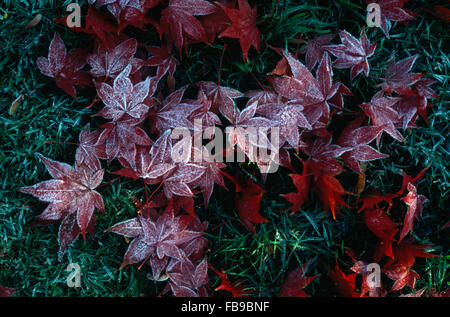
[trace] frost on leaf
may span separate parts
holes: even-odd
[[[44,75],[54,78],[57,86],[63,90],[72,97],[76,97],[75,85],[90,85],[90,79],[89,75],[81,70],[85,64],[86,55],[84,50],[80,49],[76,49],[67,54],[66,52],[66,48],[58,33],[55,33],[49,48],[48,58],[43,57],[39,57],[36,61],[37,66]]]
[[[35,185],[27,187],[23,187],[18,191],[30,194],[42,201],[50,203],[44,211],[37,217],[39,221],[62,221],[60,228],[60,250],[63,251],[78,235],[81,232],[84,236],[93,219],[94,208],[104,212],[103,200],[100,194],[94,189],[100,185],[103,178],[104,170],[98,170],[94,172],[86,165],[76,162],[75,169],[67,164],[51,160],[38,153],[37,156],[43,162],[53,179],[41,182]]]
[[[113,87],[103,82],[97,92],[100,99],[104,102],[105,106],[97,115],[114,121],[118,121],[126,115],[129,117],[139,120],[144,118],[148,112],[149,106],[143,102],[148,95],[152,95],[156,89],[155,85],[152,85],[152,78],[147,78],[146,80],[134,85],[129,78],[132,66],[128,65],[114,80]]]
[[[359,73],[364,72],[366,78],[369,74],[369,64],[367,58],[373,55],[376,47],[376,43],[371,45],[365,34],[360,40],[358,40],[350,34],[346,30],[338,32],[343,44],[326,46],[326,50],[338,58],[334,63],[335,68],[351,68],[351,79],[354,79]]]

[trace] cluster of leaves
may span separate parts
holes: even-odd
[[[291,213],[297,212],[313,191],[335,220],[340,213],[340,207],[356,208],[345,203],[343,195],[354,195],[342,186],[337,177],[347,168],[363,179],[366,162],[389,157],[369,145],[374,142],[378,145],[384,132],[399,142],[405,142],[400,129],[415,128],[419,116],[426,119],[429,100],[438,97],[430,87],[435,81],[423,78],[423,73],[410,73],[418,56],[412,56],[397,62],[391,57],[379,82],[380,90],[367,102],[360,105],[361,110],[348,114],[354,119],[341,130],[330,131],[331,119],[344,116],[344,97],[353,95],[351,89],[335,79],[333,69],[350,68],[350,79],[370,74],[369,58],[375,53],[377,43],[370,43],[366,33],[357,37],[344,30],[338,33],[341,44],[333,44],[334,34],[321,35],[309,40],[304,50],[306,66],[293,54],[284,49],[274,48],[281,58],[267,78],[271,87],[245,92],[210,81],[197,82],[197,98],[184,98],[187,86],[175,89],[174,73],[179,62],[173,50],[181,56],[183,48],[194,43],[212,44],[218,38],[238,39],[246,62],[252,45],[259,52],[261,34],[256,23],[257,9],[244,1],[169,0],[91,1],[83,26],[70,29],[93,36],[94,44],[91,50],[75,49],[69,52],[57,32],[50,43],[48,57],[40,57],[36,62],[42,74],[54,79],[57,86],[76,99],[76,86],[95,88],[96,95],[91,106],[101,101],[102,107],[96,115],[102,123],[95,131],[88,124],[80,134],[74,167],[38,155],[54,179],[20,189],[50,204],[36,220],[38,224],[60,223],[59,232],[60,258],[65,250],[80,234],[93,233],[95,224],[94,209],[105,212],[101,195],[96,191],[103,179],[102,161],[117,160],[123,166],[113,174],[143,181],[144,185],[158,185],[138,210],[138,217],[115,224],[109,231],[133,239],[124,257],[122,266],[146,262],[151,268],[150,280],[168,281],[164,294],[170,289],[175,296],[208,296],[210,290],[207,271],[209,266],[220,278],[223,284],[218,288],[230,291],[235,297],[251,294],[241,280],[231,282],[224,270],[220,272],[209,265],[206,253],[207,239],[203,236],[208,224],[200,221],[194,212],[195,196],[201,193],[206,207],[216,184],[225,187],[224,175],[235,184],[235,206],[241,223],[255,234],[254,224],[268,222],[259,212],[260,200],[266,191],[250,178],[245,179],[241,173],[231,176],[222,170],[227,166],[207,153],[202,145],[196,144],[194,137],[215,127],[228,125],[233,129],[227,140],[233,151],[243,151],[248,161],[257,165],[264,179],[268,176],[266,164],[257,159],[256,152],[273,148],[270,136],[248,135],[248,127],[268,130],[275,127],[279,129],[279,151],[270,155],[277,155],[281,166],[288,168],[297,191],[283,195],[292,205]],[[359,199],[367,228],[381,240],[373,259],[377,264],[384,256],[389,258],[382,271],[395,282],[391,291],[401,290],[407,283],[412,289],[418,275],[412,268],[415,257],[435,256],[424,252],[430,245],[414,245],[412,241],[402,240],[413,228],[414,219],[419,216],[425,197],[417,193],[416,183],[420,176],[413,178],[405,174],[401,190],[394,194],[375,193]],[[330,274],[344,296],[386,295],[383,286],[373,290],[363,283],[361,293],[355,290],[355,274],[368,275],[367,264],[355,258],[354,274],[346,276],[337,266]],[[302,266],[288,274],[280,296],[307,296],[303,288],[318,276],[306,277],[306,266]],[[402,8],[404,1],[380,1],[382,12],[382,28],[387,36],[389,21],[402,21],[413,17]],[[395,239],[398,224],[393,222],[380,204],[401,198],[408,207],[399,238]],[[128,26],[144,30],[149,25],[155,27],[163,41],[160,46],[146,46],[124,32]],[[187,129],[191,136],[180,140],[172,139],[172,131],[180,127]],[[291,160],[295,156],[304,167],[299,173]],[[241,110],[235,101],[246,97],[246,105]],[[172,92],[164,97],[165,86]],[[65,24],[66,17],[56,21]],[[159,11],[159,20],[153,17]]]

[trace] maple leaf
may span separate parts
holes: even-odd
[[[106,146],[105,150],[107,159],[111,160],[115,158],[123,159],[130,164],[133,164],[136,153],[136,145],[150,145],[151,141],[144,130],[137,125],[142,122],[143,118],[140,120],[130,119],[107,123],[102,125],[101,128],[104,129],[100,138],[106,141]]]
[[[170,199],[174,195],[186,197],[192,197],[193,195],[190,186],[194,186],[194,182],[203,176],[207,168],[202,165],[189,162],[192,154],[192,138],[184,138],[172,146],[171,130],[166,130],[152,146],[149,153],[145,147],[138,148],[132,165],[115,173],[121,175],[134,178],[143,178],[145,182],[151,184],[162,183],[166,197]],[[174,154],[180,157],[179,161],[173,161]]]
[[[382,249],[378,251],[383,255],[393,258],[392,241],[395,241],[394,236],[399,230],[395,228],[399,225],[392,221],[381,208],[370,208],[365,211],[364,218],[365,223],[369,230],[375,235],[383,241],[380,242]],[[376,257],[378,258],[378,254]]]
[[[106,83],[102,83],[97,91],[99,97],[104,102],[105,106],[97,115],[116,121],[122,119],[125,115],[140,120],[144,118],[148,111],[149,106],[143,102],[149,94],[152,95],[156,89],[156,85],[152,85],[152,79],[148,77],[145,81],[139,83],[134,86],[129,77],[132,66],[128,65],[115,79],[112,87]]]
[[[342,296],[347,297],[360,297],[360,293],[355,291],[355,283],[356,273],[351,274],[347,275],[341,270],[337,263],[336,264],[334,270],[330,270],[328,274],[332,280]]]
[[[365,34],[360,40],[359,40],[352,36],[351,34],[344,30],[339,32],[339,34],[342,44],[325,46],[326,50],[338,58],[333,65],[337,68],[346,68],[351,67],[351,79],[354,79],[359,73],[364,72],[365,76],[367,77],[370,71],[369,64],[367,59],[375,53],[376,43],[371,45]]]
[[[342,147],[336,144],[331,144],[331,136],[316,139],[309,150],[309,157],[306,162],[308,166],[309,171],[317,177],[324,173],[331,175],[336,175],[340,174],[343,170],[342,165],[335,159],[344,153],[352,149],[349,147]]]
[[[398,112],[399,121],[396,125],[405,128],[409,126],[412,121],[413,123],[419,114],[425,121],[429,120],[427,119],[426,108],[431,104],[426,100],[439,97],[432,89],[428,87],[437,81],[426,79],[419,79],[411,88],[411,94],[401,96],[399,102],[394,105],[394,109]]]
[[[84,164],[90,168],[94,171],[101,169],[101,165],[99,159],[106,159],[106,148],[104,144],[104,140],[100,137],[103,131],[99,130],[90,131],[90,126],[88,123],[81,132],[79,136],[79,145],[76,151],[76,161],[80,164]]]
[[[16,291],[16,290],[9,288],[1,286],[0,287],[0,297],[9,297],[13,295]]]
[[[207,297],[207,292],[205,287],[208,283],[208,276],[207,272],[208,266],[208,262],[206,256],[198,265],[194,265],[190,260],[183,263],[179,262],[171,268],[169,269],[168,276],[170,280],[170,286],[174,295],[178,297]]]
[[[390,291],[391,292],[397,291],[403,289],[407,284],[412,289],[414,289],[416,280],[420,278],[419,274],[413,270],[405,267],[401,265],[396,265],[385,271],[386,276],[395,281],[395,282]]]
[[[412,231],[415,218],[419,218],[421,215],[422,207],[423,203],[427,201],[426,197],[422,195],[418,195],[417,192],[416,186],[410,183],[409,182],[407,188],[409,192],[405,197],[401,198],[408,206],[408,210],[405,216],[404,220],[404,224],[402,229],[400,233],[400,241],[410,232]]]
[[[392,94],[393,91],[401,95],[411,95],[412,93],[410,86],[417,82],[424,74],[422,73],[409,73],[418,57],[418,55],[415,55],[396,62],[393,54],[387,63],[385,73],[386,71],[386,77],[381,78],[384,82],[376,86],[381,86],[383,90],[388,94]]]
[[[409,0],[366,0],[367,3],[377,3],[380,7],[380,25],[387,38],[389,38],[389,25],[390,25],[389,21],[395,21],[399,22],[411,19],[413,19],[412,13],[401,7]]]
[[[329,43],[329,41],[335,36],[331,34],[326,34],[317,36],[313,39],[310,39],[306,48],[300,51],[306,53],[305,57],[306,65],[309,70],[312,70],[316,64],[320,63],[326,51],[325,45],[326,47]]]
[[[280,293],[280,297],[309,297],[303,289],[303,288],[310,284],[313,280],[319,276],[319,274],[310,277],[306,276],[306,268],[308,264],[307,262],[306,264],[297,268],[290,272],[285,280]]]
[[[142,61],[134,57],[137,47],[137,40],[132,38],[122,42],[110,48],[103,45],[104,44],[99,43],[96,48],[95,54],[88,55],[86,61],[91,67],[90,74],[95,77],[115,78],[118,74],[122,73],[129,64],[133,65],[131,72],[132,73],[136,72],[140,68]]]
[[[231,21],[230,20],[224,10],[217,9],[214,13],[205,16],[201,16],[200,19],[205,31],[206,37],[208,43],[213,43],[216,36],[225,30],[228,26]],[[219,0],[218,2],[222,5],[228,8],[235,8],[235,2],[226,0]]]
[[[384,201],[388,203],[389,206],[387,210],[389,211],[392,206],[393,202],[393,199],[397,197],[399,195],[390,193],[384,194],[384,195],[379,192],[375,190],[376,191],[374,191],[368,195],[359,199],[357,203],[362,202],[360,209],[358,209],[358,213],[365,209],[373,207]]]
[[[162,78],[167,72],[168,76],[169,88],[172,82],[174,87],[174,80],[173,78],[176,67],[179,63],[177,59],[172,56],[172,51],[171,47],[165,46],[159,47],[151,46],[147,47],[147,51],[152,55],[145,63],[145,65],[150,66],[157,66],[156,78]]]
[[[221,123],[220,119],[215,113],[211,111],[212,102],[208,99],[203,90],[200,89],[198,95],[197,99],[190,102],[185,102],[181,105],[185,106],[187,103],[195,107],[193,111],[189,114],[188,119],[190,121],[194,124],[194,129],[196,128],[195,124],[201,124],[202,130],[210,127],[214,127],[216,125],[220,125]],[[195,132],[200,132],[199,130]]]
[[[232,113],[227,113],[227,117],[223,112],[223,115],[232,123],[233,127],[227,127],[226,130],[228,137],[228,142],[232,149],[235,145],[246,154],[250,161],[255,162],[257,161],[257,149],[260,148],[271,149],[273,147],[267,135],[268,129],[272,127],[277,126],[280,122],[261,117],[254,117],[257,109],[257,103],[255,102],[249,105],[241,111],[239,109],[235,108]]]
[[[205,31],[200,21],[193,16],[198,16],[207,15],[216,12],[217,8],[216,6],[207,1],[201,0],[170,0],[169,5],[161,13],[161,27],[164,33],[168,35],[178,49],[181,49],[185,43],[185,36],[204,42],[207,42]]]
[[[268,104],[276,103],[280,100],[279,94],[278,94],[273,90],[268,90],[258,89],[260,90],[255,90],[249,91],[244,94],[244,96],[250,98],[248,101],[249,104],[256,102],[258,103],[258,107]]]
[[[244,279],[240,279],[233,282],[230,281],[228,275],[224,272],[226,271],[222,269],[221,273],[215,269],[210,265],[210,268],[220,277],[221,281],[221,285],[216,288],[215,290],[224,290],[230,292],[231,292],[233,297],[246,297],[252,293],[253,293],[253,290],[249,288],[244,285],[245,281]]]
[[[352,208],[346,204],[340,195],[352,195],[352,193],[344,190],[342,186],[336,178],[331,175],[325,173],[321,173],[315,181],[315,189],[319,197],[322,202],[323,207],[325,211],[331,210],[334,221],[336,218],[335,212],[339,210],[339,206],[345,206],[348,208]]]
[[[155,132],[162,133],[169,129],[173,129],[179,127],[183,127],[193,129],[191,121],[187,117],[195,110],[196,106],[195,105],[183,104],[182,106],[182,99],[183,95],[187,88],[187,86],[185,86],[167,96],[164,101],[161,102],[161,105],[151,117],[152,123],[152,131]]]
[[[81,70],[84,67],[86,55],[84,50],[80,49],[72,50],[70,54],[66,54],[66,48],[58,33],[55,33],[49,47],[48,58],[43,57],[39,57],[36,61],[37,66],[44,75],[54,78],[57,86],[63,90],[72,97],[76,98],[76,93],[74,85],[90,85],[90,79],[89,75]]]
[[[207,97],[211,100],[212,104],[211,111],[215,113],[219,111],[226,117],[231,117],[231,114],[234,113],[235,104],[233,99],[242,97],[244,95],[242,93],[235,89],[218,85],[216,83],[209,81],[202,81],[196,84],[203,90]]]
[[[369,103],[364,103],[359,106],[364,110],[364,113],[372,119],[372,124],[377,127],[383,127],[383,131],[387,132],[390,135],[397,140],[402,142],[406,140],[402,136],[396,129],[394,125],[399,119],[399,116],[397,112],[393,107],[399,100],[399,98],[389,98],[383,96],[383,91],[380,91],[374,95]],[[377,146],[381,137],[381,133],[377,137]]]
[[[377,151],[368,145],[371,142],[383,131],[383,127],[371,126],[358,127],[365,118],[357,118],[346,126],[341,133],[341,134],[336,143],[342,147],[352,148],[349,150],[342,154],[341,157],[346,165],[354,171],[358,173],[362,173],[359,162],[365,162],[388,157],[388,156]]]
[[[369,297],[381,297],[383,294],[383,290],[381,285],[376,287],[375,283],[368,283],[368,278],[370,278],[371,270],[368,270],[368,265],[366,262],[362,261],[358,261],[349,269],[356,273],[362,275],[362,282],[360,296],[362,297],[366,296],[367,293],[369,293]]]
[[[205,167],[205,172],[200,178],[193,182],[192,186],[199,186],[202,191],[205,203],[205,207],[207,207],[211,196],[213,191],[214,185],[216,183],[225,188],[225,185],[222,174],[220,170],[221,169],[226,167],[226,164],[217,161],[209,154],[207,149],[204,146],[201,150],[197,148],[193,148],[193,154],[194,159],[196,156],[195,152],[202,152],[197,156],[201,155],[202,161],[196,163],[199,165]]]
[[[274,78],[273,82],[273,86],[276,92],[282,96],[290,100],[295,100],[296,103],[301,104],[305,108],[304,113],[310,124],[315,124],[321,116],[329,117],[329,107],[328,100],[332,98],[338,91],[339,85],[332,82],[332,74],[331,62],[328,54],[324,54],[320,62],[316,75],[317,79],[313,77],[309,70],[299,61],[294,58],[290,53],[284,51],[284,55],[289,65],[293,76],[282,75],[284,76]]]
[[[243,52],[243,58],[246,63],[248,60],[248,52],[252,45],[259,53],[260,45],[260,40],[261,34],[255,23],[257,14],[257,8],[255,5],[252,9],[246,0],[238,0],[239,9],[230,8],[218,3],[218,4],[222,9],[231,21],[231,25],[222,32],[220,33],[219,37],[226,37],[239,39],[240,45]]]
[[[280,122],[279,127],[279,142],[280,146],[284,146],[286,144],[294,148],[298,148],[300,136],[300,133],[298,127],[310,130],[312,128],[305,116],[303,114],[303,107],[299,104],[284,103],[280,101],[275,103],[267,103],[257,107],[257,113],[261,114],[265,117],[275,121]]]
[[[101,40],[104,45],[108,44],[111,34],[115,34],[118,33],[117,27],[110,22],[108,18],[109,16],[103,12],[96,10],[94,6],[89,5],[88,12],[85,18],[85,27],[78,27],[71,24],[69,26],[68,21],[71,21],[71,16],[70,14],[62,18],[54,18],[53,20],[64,25],[73,31],[78,32],[89,34],[93,34]]]
[[[122,16],[129,19],[129,15],[133,14],[133,11],[129,12],[128,9],[134,9],[138,11],[143,12],[145,8],[150,8],[155,6],[161,1],[159,0],[101,0],[89,0],[89,4],[94,4],[98,7],[106,5],[109,12],[115,17],[117,21],[120,21]]]
[[[297,193],[290,193],[281,195],[286,199],[292,204],[292,209],[291,213],[296,213],[300,209],[303,204],[308,198],[310,180],[310,176],[307,171],[307,165],[302,162],[303,166],[303,170],[302,174],[291,174],[290,176],[294,185],[297,189]]]
[[[19,188],[20,192],[30,194],[42,201],[50,203],[47,207],[37,218],[43,221],[56,221],[64,219],[60,227],[60,251],[62,252],[78,235],[81,231],[85,239],[85,233],[93,217],[95,207],[104,213],[103,199],[100,194],[93,189],[99,186],[103,178],[104,170],[98,170],[94,172],[85,165],[76,163],[74,168],[67,164],[51,160],[38,153],[36,155],[44,164],[50,174],[54,179],[41,182],[32,186]],[[61,241],[61,237],[65,237],[66,230],[63,230],[65,226],[73,228],[73,239],[69,241]]]
[[[240,189],[236,189],[235,198],[235,203],[237,212],[240,220],[243,225],[255,235],[256,233],[253,223],[263,223],[268,221],[259,214],[259,208],[260,202],[265,191],[250,178],[249,177],[246,184],[241,183]]]
[[[153,279],[157,281],[171,258],[180,261],[188,261],[186,254],[181,246],[201,236],[202,232],[190,230],[189,223],[183,216],[174,217],[173,205],[169,204],[163,214],[156,219],[145,218],[141,216],[119,223],[108,229],[107,231],[133,238],[125,254],[121,268],[127,265],[142,262],[147,262],[152,268]]]

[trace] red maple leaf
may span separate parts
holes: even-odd
[[[200,238],[203,234],[202,230],[206,228],[207,223],[198,226],[199,222],[194,220],[192,216],[181,216],[175,217],[172,202],[170,202],[163,214],[156,217],[156,219],[142,217],[142,216],[121,222],[108,229],[109,232],[113,232],[133,239],[129,246],[124,258],[121,268],[127,265],[142,262],[147,262],[152,269],[152,273],[151,278],[156,281],[160,280],[162,272],[166,270],[170,271],[179,262],[186,262],[190,261],[189,257],[194,251],[192,243],[195,243],[195,247],[203,246],[203,243],[198,244],[196,239]]]
[[[399,22],[407,20],[414,18],[411,11],[404,9],[403,6],[408,0],[366,0],[367,3],[377,3],[380,7],[380,11],[381,27],[387,38],[389,38],[389,28],[388,30],[389,22],[387,21],[395,21]]]
[[[170,287],[175,297],[207,297],[208,295],[205,287],[208,283],[208,273],[207,275],[208,263],[206,256],[201,262],[196,265],[190,261],[178,262],[169,269],[168,276],[170,280]]]
[[[410,86],[416,83],[424,74],[422,73],[409,73],[418,57],[418,55],[415,55],[396,62],[393,54],[387,63],[385,73],[386,71],[386,76],[382,78],[385,82],[376,86],[381,86],[384,91],[388,94],[392,94],[393,91],[401,95],[411,95],[412,91]]]
[[[341,157],[347,166],[357,173],[362,173],[359,162],[365,162],[388,157],[388,156],[377,151],[367,144],[371,142],[383,131],[383,127],[371,126],[365,126],[361,127],[359,126],[365,118],[357,118],[346,126],[341,133],[341,134],[336,143],[343,147],[352,148],[349,150],[342,154]]]
[[[147,97],[152,95],[156,89],[156,86],[153,80],[149,76],[146,80],[134,85],[129,78],[132,66],[129,64],[114,80],[113,86],[102,82],[97,92],[98,95],[105,105],[105,106],[97,115],[116,121],[120,120],[123,118],[133,118],[139,121],[143,120],[147,114],[149,106],[143,102]]]
[[[300,209],[303,204],[308,198],[310,181],[311,175],[308,174],[307,169],[307,165],[302,162],[303,166],[302,174],[291,174],[290,176],[295,187],[296,187],[297,191],[296,193],[290,193],[281,195],[286,199],[292,204],[292,209],[291,213],[296,213]]]
[[[90,131],[90,126],[88,123],[81,132],[79,136],[79,145],[76,151],[76,161],[80,164],[84,164],[90,168],[94,171],[101,169],[101,165],[99,159],[106,159],[106,149],[104,144],[104,140],[100,138],[102,131],[98,130]]]
[[[256,232],[253,223],[263,223],[268,221],[260,215],[259,210],[261,200],[265,190],[263,189],[250,178],[246,182],[239,177],[238,180],[239,186],[236,187],[235,200],[235,204],[237,213],[242,224],[256,236]]]
[[[383,127],[383,131],[387,132],[390,135],[397,140],[402,142],[406,140],[402,136],[397,130],[394,125],[399,119],[398,112],[392,107],[401,100],[397,98],[384,97],[383,92],[384,91],[380,91],[374,95],[369,103],[361,104],[361,108],[364,108],[364,113],[372,119],[373,126],[379,127]],[[377,145],[381,137],[381,133],[377,137]]]
[[[293,76],[282,75],[284,76],[274,78],[273,83],[273,87],[278,94],[301,105],[305,108],[304,113],[310,124],[314,124],[323,116],[329,119],[329,107],[328,100],[332,99],[338,91],[339,85],[331,81],[333,76],[330,59],[328,54],[323,55],[316,73],[316,79],[304,65],[290,54],[285,51],[284,55],[290,67]]]
[[[227,109],[226,113],[222,113],[232,124],[234,126],[225,128],[228,136],[228,143],[232,149],[235,145],[253,162],[258,162],[257,152],[258,148],[271,149],[272,145],[268,137],[268,129],[272,127],[277,126],[280,122],[263,117],[255,117],[258,104],[256,102],[249,104],[241,111],[236,107],[232,109]]]
[[[306,53],[305,57],[306,65],[309,70],[312,70],[316,64],[320,63],[324,54],[325,54],[326,50],[325,46],[329,45],[329,41],[336,35],[328,34],[324,34],[326,35],[321,35],[317,36],[313,39],[310,39],[306,48],[301,51]]]
[[[408,205],[408,210],[405,216],[402,229],[400,233],[400,241],[410,232],[411,232],[413,228],[413,224],[415,219],[421,217],[422,204],[427,201],[426,197],[422,195],[418,195],[417,192],[416,186],[408,182],[407,188],[409,192],[406,196],[401,199]]]
[[[252,45],[259,53],[261,34],[255,23],[257,14],[257,8],[255,5],[252,9],[246,0],[238,0],[239,9],[230,8],[219,3],[218,4],[222,9],[231,21],[231,25],[222,32],[220,33],[219,37],[226,37],[238,39],[243,52],[243,57],[244,61],[248,62],[248,51]]]
[[[94,209],[96,208],[104,212],[103,200],[100,194],[94,189],[100,185],[103,178],[104,170],[93,171],[86,165],[76,163],[74,168],[67,164],[51,160],[38,153],[36,155],[44,164],[50,174],[54,179],[41,182],[32,186],[19,188],[20,192],[30,194],[44,202],[50,203],[47,207],[37,218],[41,221],[62,221],[59,232],[61,253],[81,232],[85,239],[85,232],[89,230],[88,227],[92,225]]]
[[[9,288],[1,286],[0,287],[0,297],[9,297],[13,295],[16,291],[16,290]]]
[[[138,126],[144,118],[140,120],[130,119],[107,123],[102,125],[101,128],[104,129],[101,136],[102,140],[105,140],[106,144],[105,150],[107,159],[111,160],[115,158],[123,159],[130,164],[133,164],[136,153],[136,145],[150,145],[151,141],[144,130]]]
[[[231,292],[233,297],[246,297],[252,293],[255,291],[249,288],[244,285],[245,281],[244,279],[239,279],[233,282],[230,281],[227,274],[222,268],[222,272],[220,272],[215,269],[210,265],[210,268],[220,277],[221,281],[221,285],[216,288],[215,290],[224,290],[230,292]]]
[[[371,297],[380,297],[384,294],[383,289],[381,285],[376,287],[375,283],[368,283],[368,278],[370,278],[370,274],[373,272],[368,269],[368,263],[367,263],[363,261],[358,261],[354,263],[354,265],[349,269],[356,273],[361,275],[362,276],[362,280],[360,296],[363,297],[368,293],[370,298]]]
[[[92,67],[90,71],[91,75],[98,78],[99,77],[114,78],[124,70],[129,64],[134,65],[130,73],[134,73],[140,68],[142,61],[134,57],[137,47],[137,41],[133,37],[116,45],[109,44],[109,47],[103,45],[105,44],[98,43],[94,54],[87,55],[87,63]]]
[[[411,94],[401,96],[399,102],[393,106],[396,111],[397,111],[399,119],[396,125],[400,127],[405,128],[415,121],[419,114],[425,121],[428,121],[427,116],[427,107],[432,106],[428,100],[429,99],[437,98],[438,96],[432,89],[427,87],[437,82],[435,80],[425,79],[419,79],[411,88]]]
[[[309,157],[306,163],[308,167],[309,172],[313,174],[316,178],[320,175],[324,173],[331,175],[336,175],[340,174],[344,170],[340,162],[335,159],[351,149],[350,147],[342,147],[336,144],[331,144],[331,136],[327,137],[319,138],[315,140],[311,147],[304,150],[309,150]]]
[[[399,230],[395,228],[399,225],[392,221],[386,213],[380,208],[370,208],[365,211],[364,218],[365,223],[369,230],[381,240],[378,250],[378,252],[375,257],[386,256],[393,258],[392,241],[395,241],[394,236]]]
[[[310,277],[306,276],[306,267],[309,265],[306,263],[302,266],[300,266],[289,273],[283,284],[280,294],[281,297],[309,297],[303,289],[303,288],[310,284],[313,280],[319,276],[319,274]]]
[[[204,28],[206,34],[206,38],[208,43],[213,43],[216,36],[222,32],[228,27],[231,22],[224,10],[216,10],[216,12],[205,16],[200,16],[200,20]],[[235,8],[235,1],[223,0],[218,0],[218,3],[228,8]]]
[[[334,221],[336,218],[336,211],[340,211],[339,206],[345,206],[351,209],[351,207],[347,205],[341,196],[344,195],[351,195],[352,193],[345,190],[336,178],[331,175],[325,173],[321,173],[315,180],[315,190],[319,197],[322,202],[323,207],[325,211],[331,210]]]
[[[58,33],[55,33],[49,47],[48,58],[43,57],[39,57],[36,61],[37,66],[44,75],[54,78],[57,86],[63,90],[72,97],[76,97],[75,85],[90,85],[90,76],[85,72],[81,70],[85,64],[86,54],[83,49],[78,49],[72,50],[69,55],[66,52],[66,48]]]
[[[258,106],[257,113],[261,114],[265,117],[275,121],[279,122],[279,142],[280,146],[284,146],[298,148],[300,140],[300,136],[299,127],[310,130],[312,128],[305,116],[303,114],[304,107],[299,104],[284,103],[281,101],[273,103],[267,103]]]
[[[355,287],[355,283],[356,273],[354,273],[347,275],[341,270],[337,263],[336,264],[335,269],[329,271],[328,275],[333,281],[340,294],[344,297],[360,297],[360,293],[356,292]]]
[[[344,30],[339,32],[342,44],[325,46],[326,50],[338,58],[333,65],[337,68],[346,68],[351,67],[351,79],[354,79],[359,73],[363,72],[367,78],[370,70],[367,58],[373,55],[376,47],[376,43],[371,45],[367,38],[366,34],[359,40],[352,36],[351,34]]]
[[[244,95],[242,93],[235,89],[218,85],[216,83],[209,81],[202,81],[196,84],[202,89],[206,95],[212,102],[211,111],[215,113],[219,111],[227,117],[230,116],[230,113],[233,113],[235,107],[235,103],[233,99],[242,97]]]
[[[206,33],[200,21],[193,16],[201,16],[214,13],[218,8],[209,2],[204,0],[170,0],[168,7],[161,12],[161,24],[162,32],[165,33],[178,49],[181,49],[185,43],[185,38],[186,36],[192,39],[207,42]]]
[[[156,74],[156,78],[161,79],[167,72],[168,76],[168,82],[170,89],[174,88],[175,84],[173,76],[176,69],[176,67],[179,63],[177,59],[172,56],[172,48],[167,46],[158,47],[152,46],[148,46],[147,51],[152,55],[145,63],[145,65],[150,66],[156,66],[157,68]]]

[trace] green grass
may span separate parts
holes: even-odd
[[[142,182],[120,180],[100,189],[105,201],[106,215],[96,214],[96,233],[94,238],[78,239],[68,250],[62,261],[58,263],[57,226],[31,228],[28,223],[46,207],[28,195],[18,193],[16,189],[50,178],[44,167],[33,155],[38,152],[57,160],[72,163],[76,148],[63,142],[77,142],[78,133],[88,121],[95,126],[95,120],[90,118],[98,109],[86,109],[93,97],[93,90],[80,91],[78,100],[72,99],[51,83],[31,93],[50,80],[41,74],[35,63],[37,56],[47,56],[48,46],[55,30],[61,34],[69,49],[85,44],[79,35],[55,24],[51,19],[63,16],[68,1],[3,1],[0,7],[9,17],[0,21],[0,40],[2,52],[0,62],[0,164],[0,285],[16,288],[20,296],[156,296],[165,285],[152,283],[145,276],[149,269],[130,266],[118,271],[127,244],[121,236],[103,232],[111,225],[134,216],[133,197],[145,198]],[[380,74],[391,52],[397,52],[397,60],[416,54],[421,54],[413,71],[427,72],[427,77],[439,81],[432,87],[441,97],[432,101],[428,122],[419,121],[420,127],[403,133],[408,142],[401,143],[383,135],[380,151],[390,154],[390,159],[375,161],[368,166],[366,189],[378,189],[384,192],[395,191],[401,186],[401,170],[415,176],[425,165],[431,167],[419,184],[418,191],[429,199],[423,210],[423,218],[415,222],[414,237],[421,243],[430,243],[436,246],[431,250],[442,257],[416,261],[414,268],[421,276],[416,288],[428,287],[443,291],[449,287],[449,229],[442,230],[441,226],[448,221],[449,171],[449,81],[448,26],[429,13],[438,1],[411,1],[406,6],[421,15],[405,24],[394,24],[389,41],[379,30],[368,30],[370,40],[379,42],[376,53],[370,60],[371,77],[358,76],[352,84],[348,68],[334,72],[356,95],[346,99],[347,110],[355,110],[361,102],[368,101],[375,92],[376,76]],[[342,269],[352,264],[344,254],[348,247],[370,260],[376,240],[365,227],[361,216],[355,216],[355,210],[344,210],[343,217],[334,222],[330,215],[323,212],[321,204],[314,195],[297,214],[279,213],[289,207],[280,194],[294,190],[286,171],[270,176],[264,185],[256,173],[257,179],[267,191],[261,205],[261,214],[270,222],[256,226],[256,235],[251,234],[240,224],[232,203],[233,192],[216,187],[209,208],[196,207],[200,219],[209,221],[209,260],[214,267],[225,270],[232,280],[243,278],[248,286],[256,290],[254,295],[277,296],[288,271],[311,260],[308,275],[321,274],[306,290],[314,296],[334,296],[337,292],[326,274],[328,267],[333,267],[337,258]],[[251,48],[249,62],[244,63],[238,41],[228,40],[221,73],[221,83],[244,91],[260,88],[252,76],[267,86],[265,75],[274,68],[280,57],[264,43],[294,51],[301,33],[305,39],[344,28],[356,36],[365,27],[364,1],[283,1],[275,8],[276,1],[258,0],[258,21],[274,10],[274,15],[258,25],[263,35],[260,53]],[[177,87],[203,80],[217,81],[224,41],[218,40],[209,47],[199,44],[190,46],[175,73]],[[66,286],[68,263],[78,263],[82,269],[82,289],[73,289]],[[135,34],[147,44],[159,45],[155,31],[151,27],[148,32],[127,29],[128,34]],[[350,191],[355,183],[355,173],[347,172],[338,177]],[[27,30],[23,27],[39,12],[43,16],[41,24]],[[25,97],[13,115],[8,114],[11,103],[22,93]],[[214,274],[210,274],[212,288],[217,287],[220,282]],[[255,172],[254,166],[242,164],[242,168],[249,173]],[[399,206],[397,213],[401,214],[406,206]],[[237,163],[226,170],[233,173]],[[116,162],[106,170],[115,170]],[[107,174],[105,182],[115,178]]]

